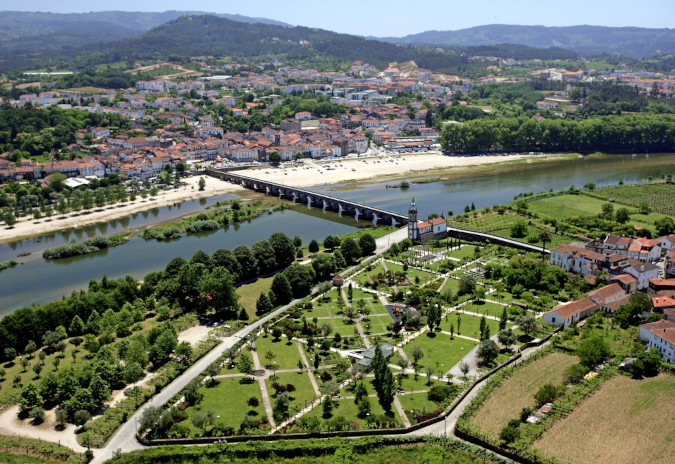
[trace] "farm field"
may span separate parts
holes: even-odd
[[[584,195],[576,195],[564,194],[553,197],[539,199],[527,202],[531,211],[545,218],[555,218],[560,219],[562,210],[565,217],[582,216],[596,216],[602,212],[602,205],[607,204],[606,200]],[[606,194],[607,198],[615,200],[614,206],[615,212],[624,203],[637,208],[643,202],[651,205],[654,212],[647,215],[637,214],[637,210],[628,207],[631,214],[630,223],[646,228],[653,229],[654,221],[662,218],[665,213],[675,215],[675,208],[672,199],[675,194],[675,188],[671,188],[669,200],[662,198],[651,200],[644,198],[639,201],[630,197],[628,192],[624,201]],[[640,184],[639,185],[623,186],[619,187],[647,187]],[[638,199],[640,198],[639,191],[634,191]]]
[[[636,464],[641,463],[662,464],[671,463],[675,450],[675,404],[672,400],[675,389],[675,376],[664,375],[642,380],[635,380],[618,375],[608,381],[597,391],[574,409],[568,416],[552,425],[533,446],[546,455],[571,464],[579,464],[591,462],[598,464]]]
[[[598,189],[595,194],[608,199],[612,199],[617,202],[639,207],[643,203],[649,205],[653,211],[671,216],[675,216],[675,204],[672,199],[675,195],[675,184],[671,183],[658,182],[648,183],[610,186]],[[675,174],[674,172],[669,174]]]
[[[482,406],[471,419],[471,424],[479,427],[482,431],[494,434],[499,434],[500,430],[507,424],[509,420],[517,418],[523,408],[535,406],[533,396],[540,387],[548,383],[558,385],[562,384],[563,374],[568,367],[577,363],[579,359],[574,356],[558,352],[554,352],[517,369],[491,392]]]

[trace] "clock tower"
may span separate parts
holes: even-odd
[[[414,198],[413,198],[409,208],[408,215],[408,238],[414,242],[419,241],[419,234],[417,218],[417,211],[416,204]]]

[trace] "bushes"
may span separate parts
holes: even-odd
[[[108,237],[102,236],[96,236],[81,242],[77,242],[73,241],[67,244],[62,245],[47,249],[43,253],[44,259],[61,259],[81,255],[93,253],[109,247],[119,246],[129,240],[130,234],[120,233]],[[2,269],[0,265],[0,270]]]
[[[205,231],[219,230],[220,226],[218,222],[214,220],[198,220],[187,226],[186,231],[188,233],[195,233]]]

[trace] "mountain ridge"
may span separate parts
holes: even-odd
[[[641,58],[658,53],[675,53],[675,29],[662,28],[618,27],[584,25],[570,26],[542,26],[490,24],[463,29],[440,31],[436,30],[426,31],[401,37],[383,37],[378,39],[385,42],[398,44],[454,47],[505,44],[516,44],[539,48],[546,47],[558,47],[574,51],[581,54],[619,54],[635,58]]]

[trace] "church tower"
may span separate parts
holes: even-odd
[[[413,198],[409,208],[408,217],[408,238],[414,242],[419,241],[419,234],[417,218],[417,211],[416,204],[414,198]]]

